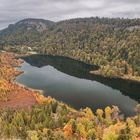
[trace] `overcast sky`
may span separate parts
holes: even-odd
[[[27,18],[41,18],[50,20],[54,21],[58,21],[60,20],[73,18],[80,17],[92,17],[96,16],[105,17],[114,17],[135,18],[140,18],[140,0],[0,0],[0,29],[1,29],[8,26],[8,24],[14,23],[22,19]]]

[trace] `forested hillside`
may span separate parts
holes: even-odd
[[[63,21],[55,23],[53,22],[44,22],[48,26],[43,30],[39,30],[32,28],[30,30],[29,25],[24,26],[24,32],[22,32],[23,24],[26,20],[21,21],[14,25],[10,26],[6,29],[0,32],[0,41],[1,47],[5,49],[10,48],[11,45],[14,51],[22,51],[28,50],[29,46],[35,51],[42,53],[55,55],[59,55],[71,57],[76,59],[81,60],[87,63],[101,65],[101,69],[97,72],[100,74],[111,77],[111,76],[130,77],[137,77],[139,80],[140,72],[140,19],[121,19],[117,18],[112,19],[108,18],[101,18],[95,17],[97,18],[82,18]],[[30,26],[33,26],[30,21]]]
[[[86,108],[80,111],[76,111],[66,105],[56,101],[55,99],[48,98],[44,104],[34,106],[30,111],[23,109],[13,111],[5,110],[0,110],[0,137],[4,139],[12,139],[35,140],[139,140],[140,138],[140,105],[137,106],[138,115],[132,118],[128,118],[124,120],[119,117],[119,110],[116,106],[112,107],[114,108],[106,107],[104,111],[98,108],[95,114],[92,112],[90,108]]]
[[[3,45],[22,45],[26,44],[27,45],[31,45],[41,41],[41,38],[45,32],[47,32],[53,26],[54,22],[46,20],[40,19],[25,19],[20,21],[15,24],[11,24],[5,29],[1,31],[0,32],[0,44]]]

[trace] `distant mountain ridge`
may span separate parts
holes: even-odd
[[[55,25],[55,22],[47,20],[41,19],[27,18],[29,19],[24,19],[14,24],[10,24],[8,27],[9,28],[6,28],[0,31],[0,33],[4,33],[6,30],[11,29],[12,31],[12,28],[17,28],[17,29],[21,27],[21,26],[25,26],[26,28],[30,27],[31,28],[37,29],[40,31],[38,32],[42,32],[39,30],[40,27],[42,31],[43,31],[48,28],[52,26],[54,23]]]
[[[9,27],[0,31],[0,45],[2,42],[2,44],[6,42],[8,42],[8,44],[12,45],[19,44],[17,45],[22,44],[26,44],[26,43],[23,42],[28,42],[27,44],[33,43],[31,42],[36,41],[34,42],[39,41],[40,37],[42,33],[47,31],[56,23],[48,20],[40,19],[36,19],[28,18],[30,19],[25,19],[18,22],[14,24],[11,24],[8,26]]]
[[[23,25],[27,26],[28,31],[29,30],[32,29],[32,28],[37,30],[38,32],[42,32],[46,30],[52,26],[53,24],[54,26],[54,22],[48,20],[40,19],[25,19],[23,20],[22,20],[16,23],[15,26],[23,26]]]
[[[2,30],[0,30],[0,45],[4,44],[11,45],[28,45],[32,43],[34,44],[33,41],[42,41],[38,39],[41,38],[42,38],[43,35],[41,34],[50,32],[49,33],[53,30],[55,32],[59,31],[60,30],[65,30],[65,28],[69,28],[69,30],[73,30],[75,27],[80,30],[83,28],[91,27],[91,28],[95,25],[99,24],[101,26],[105,25],[106,26],[110,27],[113,29],[120,29],[125,28],[129,30],[132,30],[136,28],[140,28],[140,19],[129,19],[111,18],[102,18],[94,17],[96,18],[91,17],[93,18],[81,18],[66,20],[58,22],[54,22],[49,20],[42,19],[38,19],[30,18],[24,19],[14,24],[11,24],[6,28]]]

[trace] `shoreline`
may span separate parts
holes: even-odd
[[[46,100],[46,96],[45,98],[40,90],[36,90],[25,86],[17,82],[16,81],[16,77],[23,73],[23,71],[17,70],[16,67],[21,67],[21,65],[23,62],[23,60],[19,59],[17,59],[18,54],[12,53],[2,52],[4,53],[0,53],[0,61],[1,59],[0,68],[0,90],[1,94],[0,99],[0,108],[7,108],[11,109],[24,108],[28,108],[30,109],[33,105],[42,103]]]
[[[25,61],[20,58],[17,58],[22,61],[20,64],[21,65],[16,67],[15,66],[15,70],[21,72],[19,74],[14,77],[13,83],[14,83],[22,87],[30,90],[34,92],[39,92],[42,96],[43,94],[43,90],[35,89],[29,87],[16,81],[16,78],[21,75],[25,73],[25,72],[21,70],[17,70],[16,68],[19,67],[17,68],[21,68],[22,65]]]
[[[132,82],[139,83],[140,85],[140,80],[135,79],[131,78],[127,78],[127,76],[121,76],[123,77],[119,76],[121,77],[117,76],[112,76],[110,77],[102,74],[97,71],[99,70],[96,71],[92,70],[94,71],[90,71],[89,73],[96,76],[100,76],[104,78],[113,79],[117,79],[126,80],[130,82]]]

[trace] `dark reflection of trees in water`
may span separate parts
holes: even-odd
[[[102,76],[90,74],[89,71],[93,70],[97,70],[99,67],[94,65],[90,65],[76,60],[65,57],[59,56],[58,56],[40,55],[30,55],[32,56],[22,57],[25,61],[33,66],[40,67],[46,66],[49,65],[53,66],[53,67],[62,72],[76,77],[81,78],[98,81],[99,82],[111,87],[114,89],[117,89],[121,91],[123,95],[129,96],[130,98],[134,99],[139,102],[140,102],[140,83],[138,82],[133,82],[128,80],[124,80],[119,78],[106,78]]]

